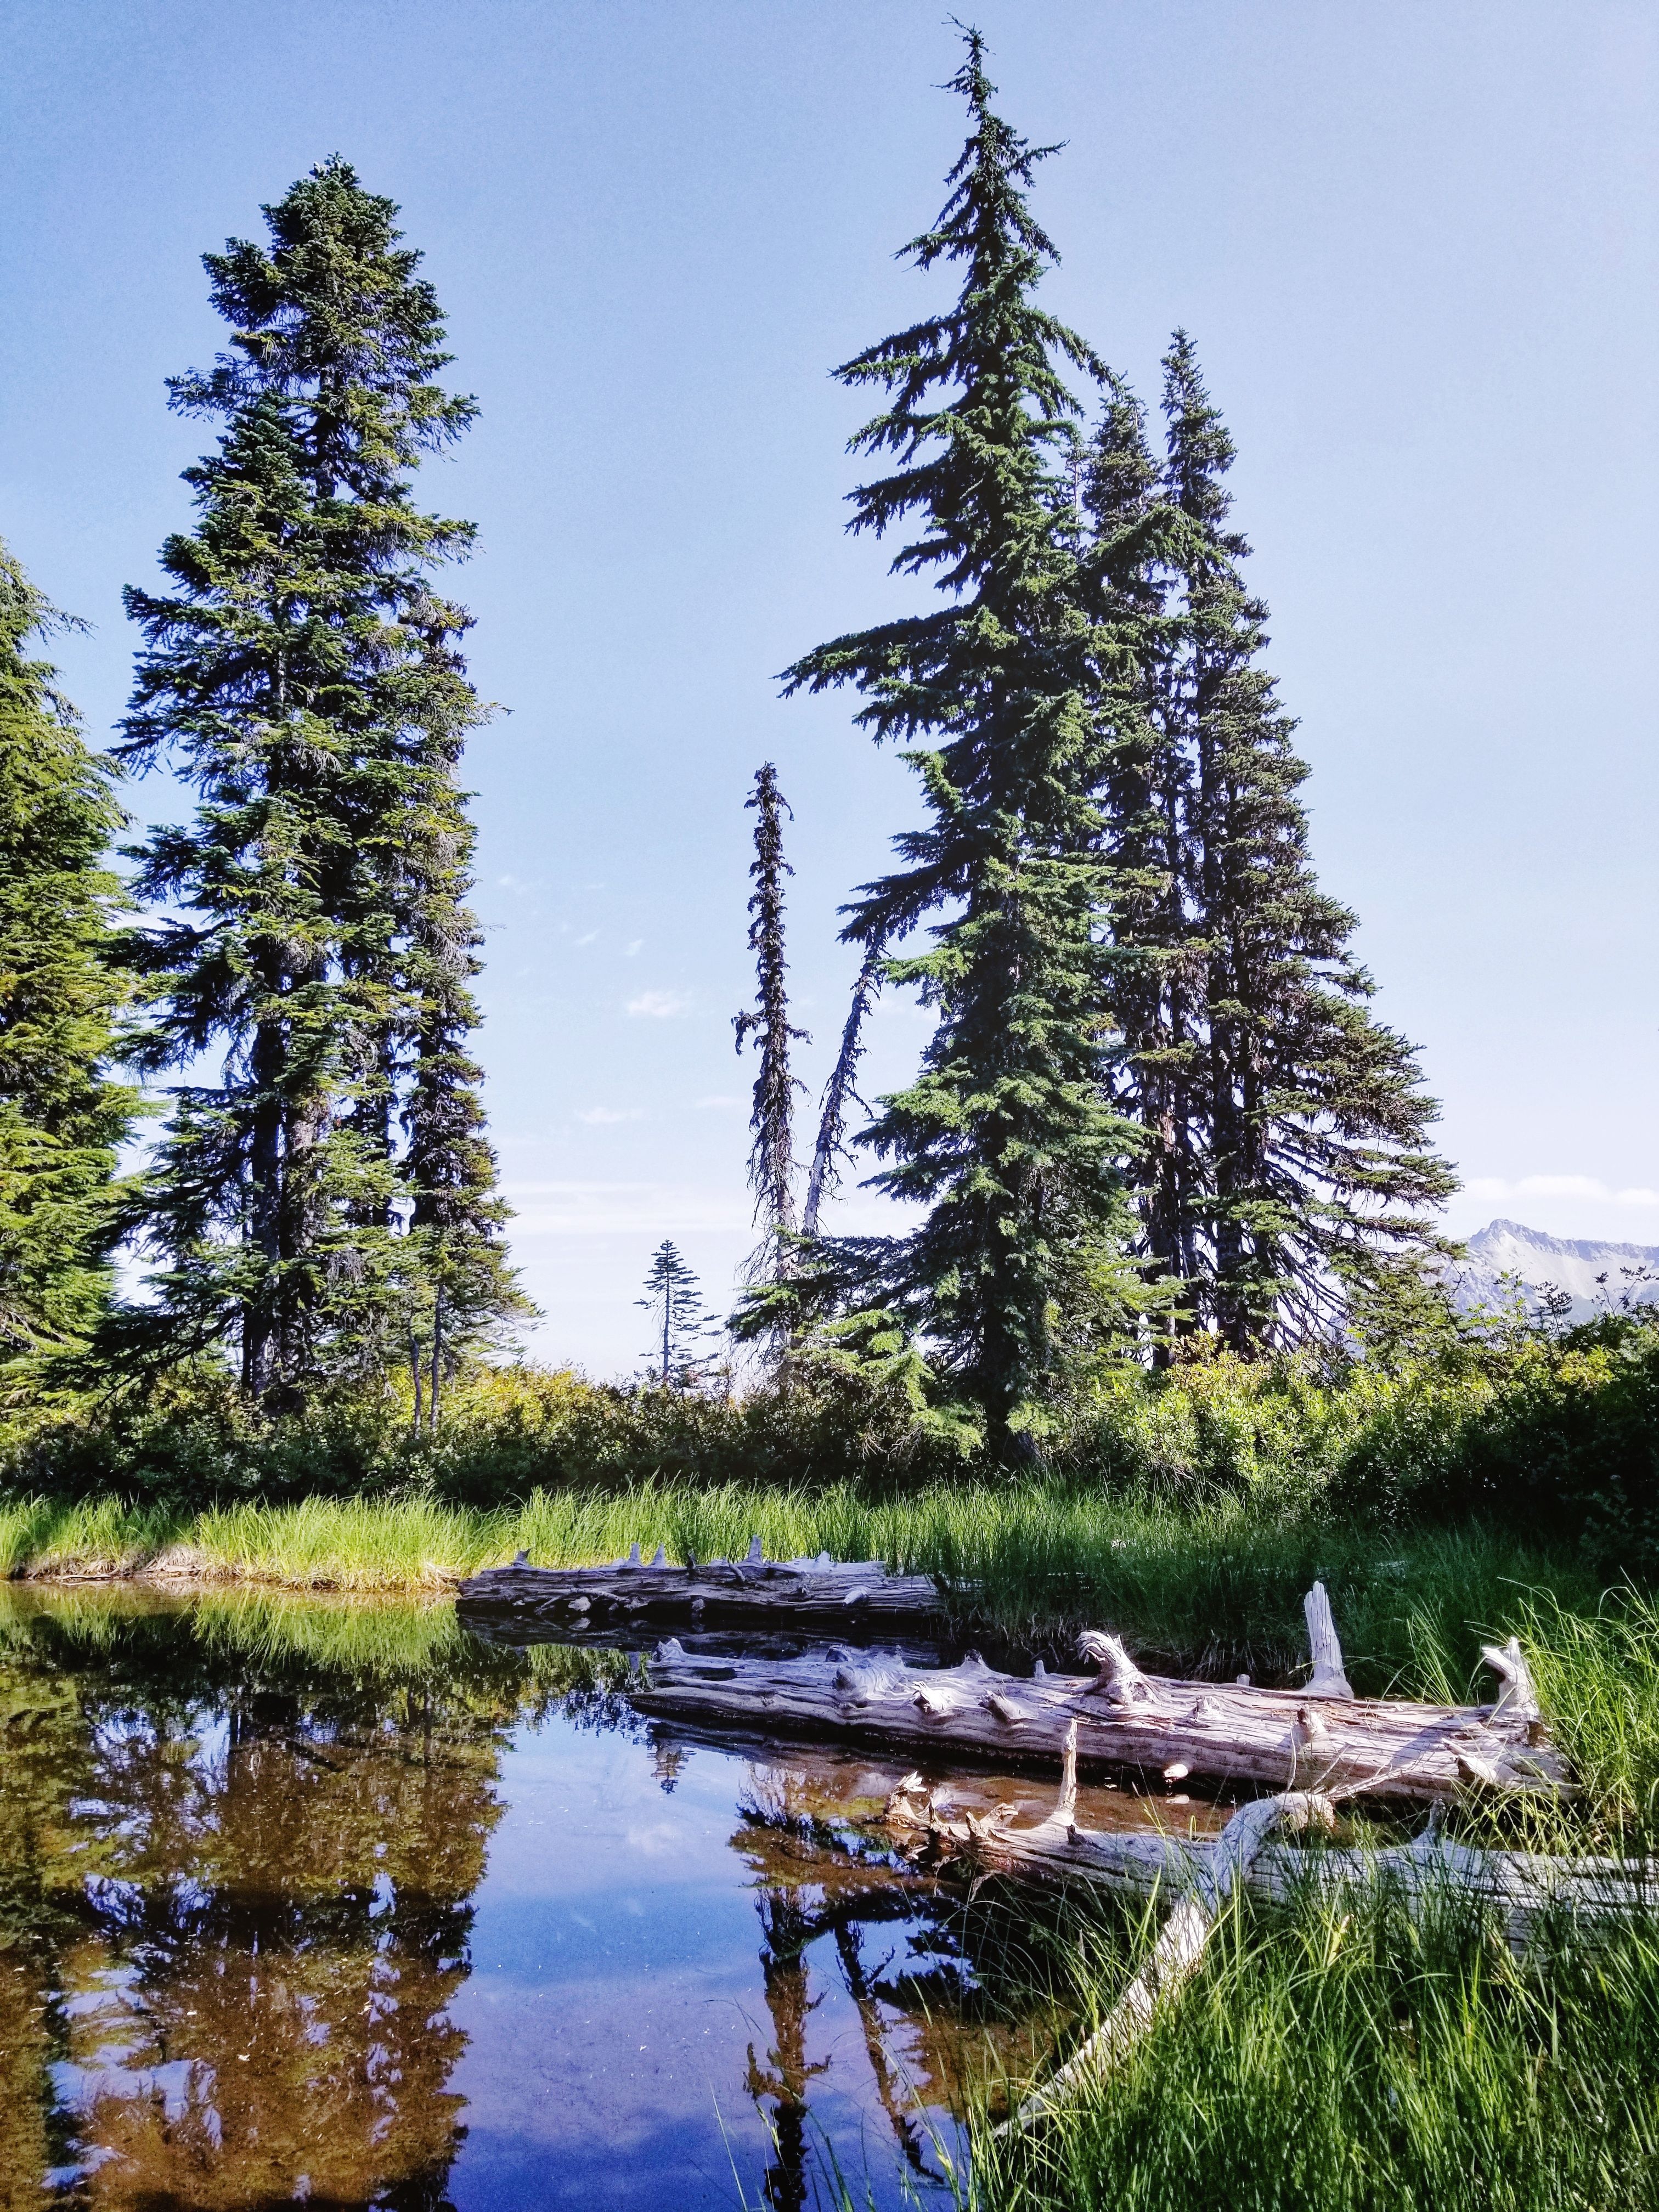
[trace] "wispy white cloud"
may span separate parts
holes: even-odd
[[[1613,1195],[1607,1185],[1596,1178],[1576,1174],[1553,1175],[1529,1175],[1520,1179],[1516,1189],[1522,1196],[1532,1196],[1604,1200]]]
[[[647,1118],[644,1110],[640,1109],[619,1109],[601,1106],[597,1106],[586,1109],[577,1109],[574,1117],[578,1121],[588,1126],[606,1126],[640,1121]]]
[[[666,1018],[681,1015],[688,1011],[691,1002],[689,995],[683,993],[647,990],[627,1002],[625,1010],[631,1016]]]
[[[623,948],[623,957],[629,958],[635,957],[642,949],[644,939],[636,939],[629,942]]]
[[[741,1096],[734,1094],[711,1094],[693,1101],[694,1110],[730,1109],[742,1106],[744,1102]]]
[[[578,947],[585,946],[597,940],[601,933],[596,928],[574,938],[574,945]]]

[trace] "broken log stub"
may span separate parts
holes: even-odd
[[[581,1615],[584,1626],[640,1618],[667,1623],[695,1620],[700,1626],[828,1626],[855,1622],[858,1629],[941,1625],[945,1609],[932,1577],[889,1574],[880,1561],[834,1563],[826,1553],[784,1561],[768,1561],[757,1535],[741,1560],[714,1559],[700,1564],[689,1553],[685,1566],[669,1565],[661,1545],[647,1563],[635,1542],[625,1559],[604,1565],[562,1569],[532,1568],[522,1552],[510,1566],[484,1571],[461,1585],[457,1601],[465,1612],[509,1611],[516,1621],[528,1615],[553,1626]]]
[[[974,1653],[955,1668],[911,1667],[896,1655],[830,1656],[823,1648],[788,1659],[738,1658],[715,1675],[708,1662],[664,1644],[635,1701],[647,1713],[740,1728],[765,1700],[769,1725],[811,1735],[843,1736],[943,1755],[1058,1765],[1068,1754],[1095,1770],[1128,1769],[1161,1776],[1175,1766],[1216,1785],[1431,1802],[1454,1797],[1474,1783],[1506,1791],[1562,1792],[1568,1778],[1558,1754],[1530,1741],[1536,1730],[1520,1708],[1462,1708],[1145,1676],[1113,1638],[1090,1634],[1083,1644],[1102,1664],[1098,1678],[999,1674]]]
[[[1303,1603],[1308,1629],[1314,1670],[1306,1688],[1308,1695],[1353,1699],[1354,1693],[1345,1673],[1342,1655],[1327,1592],[1322,1582],[1316,1580]]]

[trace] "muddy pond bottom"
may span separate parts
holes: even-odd
[[[1039,2066],[1065,2021],[1046,1993],[1044,1906],[996,1885],[976,1897],[907,1866],[867,1823],[902,1770],[856,1754],[693,1740],[642,1722],[626,1700],[627,1653],[482,1644],[442,1605],[320,1603],[239,1591],[175,1599],[124,1589],[9,1589],[0,1590],[0,2205],[254,2209],[295,2203],[479,2212],[580,2205],[651,2212],[836,2203],[837,2175],[857,2203],[948,2203],[966,2176],[965,2107]],[[1043,1782],[983,1774],[957,1783],[960,1802],[1043,1802]],[[1127,1793],[1085,1791],[1091,1825],[1139,1825],[1147,1810]]]

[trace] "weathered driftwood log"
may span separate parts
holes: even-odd
[[[1324,1844],[1313,1852],[1287,1849],[1261,1838],[1237,1869],[1251,1893],[1281,1903],[1310,1887],[1340,1893],[1387,1882],[1411,1909],[1427,1899],[1455,1897],[1495,1908],[1511,1947],[1522,1949],[1540,1915],[1564,1910],[1591,1916],[1659,1905],[1659,1865],[1591,1856],[1563,1857],[1479,1848],[1444,1839],[1431,1826],[1407,1846],[1360,1849]],[[1015,1826],[1016,1806],[978,1815],[951,1807],[946,1791],[930,1791],[919,1774],[904,1778],[886,1802],[884,1824],[906,1844],[939,1862],[959,1861],[975,1873],[1000,1873],[1062,1885],[1081,1882],[1127,1895],[1217,1895],[1218,1847],[1225,1838],[1183,1836],[1160,1830],[1091,1831],[1076,1825],[1077,1765],[1074,1733],[1069,1737],[1058,1799],[1045,1816],[1030,1826]],[[1255,1803],[1281,1807],[1278,1825],[1297,1830],[1332,1826],[1334,1801],[1322,1793],[1288,1793]]]
[[[1115,1638],[1089,1632],[1079,1644],[1100,1665],[1097,1678],[997,1674],[975,1653],[954,1668],[912,1668],[893,1655],[855,1655],[831,1645],[788,1661],[692,1656],[673,1640],[660,1646],[635,1703],[645,1711],[709,1723],[846,1737],[940,1754],[990,1756],[1001,1762],[1059,1765],[1072,1723],[1080,1725],[1079,1755],[1091,1769],[1123,1768],[1203,1778],[1214,1784],[1434,1801],[1477,1784],[1498,1790],[1558,1792],[1568,1786],[1563,1762],[1547,1743],[1518,1645],[1487,1656],[1504,1675],[1504,1692],[1493,1707],[1461,1708],[1152,1677],[1142,1673]]]
[[[627,1559],[603,1566],[567,1569],[532,1568],[522,1553],[510,1566],[483,1571],[460,1586],[457,1601],[466,1610],[555,1626],[621,1625],[632,1620],[705,1626],[839,1627],[848,1635],[910,1625],[939,1625],[944,1614],[938,1589],[929,1576],[890,1576],[880,1561],[836,1563],[826,1553],[781,1562],[766,1560],[757,1536],[743,1561],[713,1560],[679,1566],[668,1564],[662,1547],[647,1562],[636,1543]]]
[[[1192,1863],[1188,1884],[1176,1899],[1152,1952],[1100,2026],[1047,2082],[1027,2097],[1000,2132],[1022,2129],[1065,2101],[1080,2085],[1103,2076],[1132,2051],[1197,1969],[1219,1911],[1236,1881],[1247,1875],[1270,1835],[1281,1827],[1334,1826],[1334,1817],[1329,1799],[1302,1793],[1282,1793],[1243,1805]],[[1068,1738],[1067,1766],[1060,1802],[1075,1796],[1075,1723]]]

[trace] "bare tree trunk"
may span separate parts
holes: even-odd
[[[415,1437],[418,1438],[422,1425],[423,1403],[422,1358],[417,1339],[411,1330],[409,1340],[410,1360],[414,1396],[413,1430]]]
[[[854,988],[838,1056],[823,1097],[818,1132],[810,1172],[802,1223],[804,1236],[817,1237],[822,1205],[826,1195],[833,1195],[836,1182],[836,1161],[842,1151],[848,1107],[857,1096],[854,1083],[858,1061],[862,1054],[861,1025],[868,1006],[878,991],[882,946],[878,941],[867,948]]]
[[[437,1432],[440,1412],[441,1369],[443,1345],[443,1288],[441,1281],[437,1288],[434,1300],[433,1349],[431,1360],[429,1423],[430,1431],[434,1437]]]
[[[248,1231],[263,1260],[264,1278],[254,1297],[244,1303],[241,1317],[242,1384],[249,1397],[262,1400],[277,1379],[277,1324],[275,1307],[279,1293],[283,1200],[281,1103],[276,1094],[283,1054],[283,1042],[276,1022],[263,1022],[257,1030],[251,1057],[252,1076],[259,1094],[254,1116],[249,1159],[252,1199]]]

